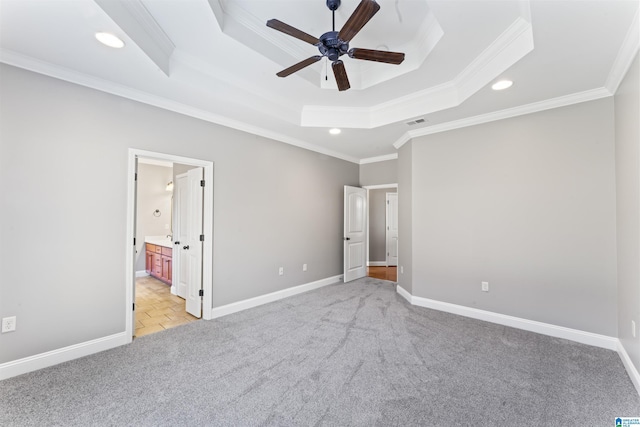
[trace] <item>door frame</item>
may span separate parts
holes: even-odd
[[[386,184],[372,185],[363,186],[361,187],[367,190],[367,200],[370,200],[369,190],[386,189],[395,189],[396,194],[398,191],[398,183],[390,183]],[[367,222],[366,237],[367,241],[366,254],[366,264],[368,268],[370,266],[369,251],[369,241],[370,243],[369,234],[369,213],[371,208],[371,204],[369,203],[366,214],[367,216]],[[400,255],[398,255],[399,260]],[[385,263],[386,265],[386,258]]]
[[[135,269],[134,262],[135,256],[134,235],[136,216],[135,207],[136,203],[135,196],[137,185],[135,178],[137,158],[142,157],[201,167],[204,169],[204,177],[205,183],[203,201],[203,231],[205,238],[203,245],[202,262],[203,308],[203,319],[208,320],[212,319],[213,269],[212,261],[213,247],[213,176],[214,162],[169,154],[129,148],[128,153],[127,194],[126,225],[125,248],[125,332],[128,343],[132,342],[134,329],[133,321],[134,317],[133,311],[135,284]]]

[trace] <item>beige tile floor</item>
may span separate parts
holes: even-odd
[[[157,332],[194,321],[198,319],[185,311],[185,300],[175,295],[171,295],[170,286],[150,276],[136,278],[136,319],[135,336],[138,337]]]

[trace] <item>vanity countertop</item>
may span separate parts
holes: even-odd
[[[165,236],[145,236],[145,243],[148,243],[164,247],[171,248],[172,248],[173,244],[172,240],[169,238]]]

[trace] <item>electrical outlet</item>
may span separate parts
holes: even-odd
[[[281,267],[279,269],[279,274],[281,277],[284,273],[284,269],[285,268]]]
[[[400,274],[404,274],[404,270],[403,266],[400,266]]]
[[[633,319],[631,322],[632,336],[633,337],[635,338],[637,333],[636,330],[636,323]]]
[[[489,284],[490,283],[482,281],[484,282],[481,282],[481,290],[484,292],[489,292]]]
[[[13,317],[7,317],[2,319],[2,327],[1,329],[2,333],[10,332],[16,330],[16,316],[11,316]]]
[[[303,264],[302,269],[302,271],[307,271],[307,264],[305,264],[307,263]]]

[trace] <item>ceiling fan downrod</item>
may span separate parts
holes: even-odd
[[[341,0],[327,0],[326,3],[327,7],[332,11],[332,26],[334,33],[335,31],[335,12],[341,4]]]

